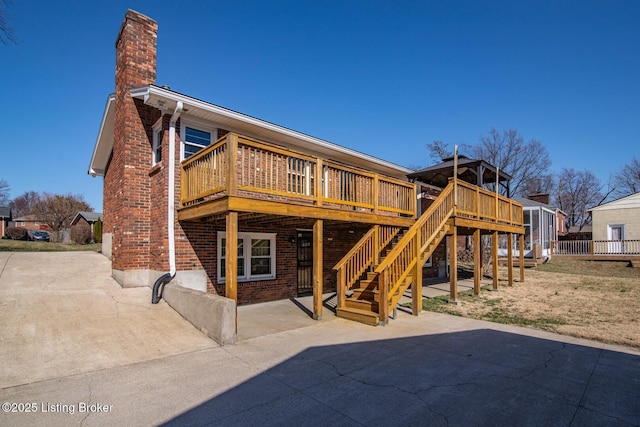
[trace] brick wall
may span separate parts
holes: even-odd
[[[296,233],[297,225],[285,226],[279,225],[261,226],[249,225],[239,222],[239,232],[247,232],[276,233],[276,279],[238,283],[238,303],[242,304],[262,302],[297,297],[297,243],[289,241]],[[217,231],[224,231],[224,223],[220,221],[208,223],[185,222],[181,224],[182,237],[177,239],[178,271],[196,268],[204,268],[208,278],[208,292],[221,295],[225,295],[225,283],[217,283],[217,258],[218,254],[217,239]],[[336,273],[332,268],[351,248],[370,227],[358,224],[325,224],[323,246],[323,292],[332,292],[336,291]],[[299,228],[310,228],[309,224]]]
[[[112,268],[119,270],[149,269],[149,262],[151,190],[149,173],[151,154],[151,126],[161,116],[159,111],[144,105],[141,101],[132,99],[130,95],[130,88],[155,83],[156,65],[156,43],[157,23],[149,18],[129,9],[122,24],[116,43],[116,75],[115,120],[113,152],[104,177],[104,233],[113,233],[112,242]]]

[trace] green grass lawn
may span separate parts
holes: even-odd
[[[71,243],[40,242],[32,241],[22,241],[16,240],[0,239],[0,251],[7,252],[49,252],[72,251],[92,251],[99,252],[101,249],[101,243],[90,244],[86,245],[79,245]]]

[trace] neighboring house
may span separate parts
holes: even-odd
[[[25,216],[14,218],[12,222],[12,226],[17,227],[25,228],[29,230],[40,230],[51,231],[51,227],[45,222],[39,219],[37,215],[25,215]]]
[[[71,227],[79,223],[85,223],[89,225],[91,230],[91,234],[93,237],[94,229],[94,224],[99,221],[102,221],[102,213],[95,212],[91,212],[79,211],[74,217],[71,222]]]
[[[384,323],[408,286],[416,283],[414,315],[421,310],[422,268],[440,241],[448,234],[454,243],[458,234],[494,233],[523,234],[521,204],[463,182],[449,183],[419,219],[416,184],[409,181],[407,168],[170,90],[156,85],[156,21],[129,9],[116,40],[115,93],[108,97],[88,173],[104,178],[103,253],[111,259],[112,275],[122,286],[153,286],[173,276],[172,284],[208,293],[207,304],[252,303],[313,294],[313,318],[321,318],[323,292],[337,292],[337,315],[371,324]],[[457,299],[456,275],[452,272],[451,300]],[[376,294],[388,303],[379,303]],[[459,201],[454,207],[454,192]],[[459,211],[465,218],[455,218]]]
[[[640,246],[637,241],[640,241],[640,192],[599,206],[594,207],[589,210],[592,220],[592,239],[594,243],[594,253],[602,253],[619,254],[632,253],[636,254],[640,253]]]
[[[586,224],[581,227],[579,226],[569,226],[568,233],[564,236],[558,238],[563,241],[567,240],[569,241],[582,240],[592,240],[592,233],[593,229],[591,224]]]
[[[6,230],[9,225],[9,222],[12,221],[12,213],[10,207],[0,207],[0,237],[1,239],[4,235],[5,237]]]
[[[565,224],[566,214],[557,208],[549,205],[549,194],[537,194],[524,198],[515,198],[524,206],[524,216],[525,236],[524,243],[525,257],[535,259],[533,260],[545,259],[551,256],[551,247],[552,243],[558,240],[559,232],[567,229]]]

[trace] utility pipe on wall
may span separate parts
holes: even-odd
[[[168,184],[168,203],[167,207],[168,219],[168,228],[169,272],[161,276],[153,285],[152,298],[152,304],[158,303],[162,295],[160,288],[168,283],[175,277],[176,273],[175,246],[175,156],[175,129],[176,123],[183,110],[183,103],[179,100],[169,123],[169,152],[168,163],[169,167]]]

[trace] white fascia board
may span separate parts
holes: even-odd
[[[114,116],[114,108],[115,94],[110,94],[108,97],[99,130],[94,149],[89,166],[88,173],[93,176],[103,176],[110,155],[113,148]]]
[[[212,104],[169,90],[152,85],[131,89],[131,96],[143,99],[145,103],[160,109],[170,110],[174,108],[176,103],[180,100],[187,109],[199,109],[240,122],[268,130],[326,150],[335,152],[376,164],[388,169],[395,170],[399,174],[405,176],[414,171],[393,163],[335,144],[265,121],[231,110]]]
[[[588,209],[588,212],[595,211],[603,210],[626,209],[633,209],[640,208],[640,192],[634,194],[597,206]]]

